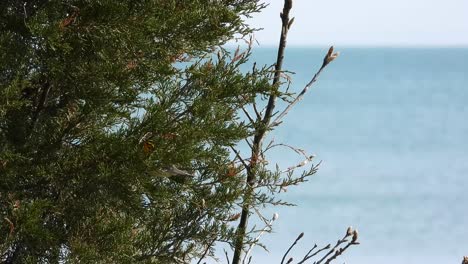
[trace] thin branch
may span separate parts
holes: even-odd
[[[239,152],[232,146],[230,146],[231,150],[236,154],[236,156],[240,161],[243,165],[248,172],[250,168],[249,166],[241,156]]]
[[[214,243],[216,240],[216,238],[214,239],[207,245],[206,249],[197,263],[198,264],[200,264],[203,259],[205,258],[211,247]]]
[[[255,99],[252,104],[253,108],[258,120],[262,119],[261,118],[261,115],[256,106],[256,104]]]
[[[271,147],[272,149],[273,144],[275,140],[273,137],[266,147],[262,152],[264,153],[267,152]]]
[[[227,264],[230,264],[229,255],[228,257],[228,252],[224,249],[223,248],[227,262]]]
[[[283,264],[285,259],[286,259],[286,257],[289,253],[291,250],[304,235],[304,233],[301,233],[296,239],[293,243],[288,249],[284,255],[281,261],[281,264]]]
[[[267,225],[270,219],[268,219],[262,215],[262,214],[259,209],[255,208],[253,208],[255,211],[258,217]]]
[[[255,124],[255,122],[248,112],[243,105],[242,107],[241,105],[241,109],[242,109],[244,113],[247,117],[251,123],[251,124]]]
[[[304,156],[306,158],[310,157],[311,156],[307,155],[305,151],[301,149],[297,148],[287,144],[282,143],[274,144],[273,146],[273,140],[265,149],[263,152],[266,152],[271,149],[276,147],[280,147],[281,146],[286,147],[292,150],[298,154]]]
[[[285,170],[280,172],[281,173],[287,173],[295,170],[296,169],[304,166],[311,161],[316,156],[312,155],[307,157],[303,161],[293,166],[289,167]]]
[[[342,254],[349,246],[359,244],[359,242],[357,242],[358,237],[358,233],[357,230],[353,230],[350,226],[346,232],[345,236],[342,239],[338,240],[334,247],[323,257],[315,264],[320,264],[325,260],[327,261],[323,264],[328,264],[334,259],[338,256]],[[344,248],[336,249],[342,244],[348,242],[347,238],[349,237],[352,236],[351,240]],[[331,258],[327,258],[333,253],[335,254],[330,257]]]
[[[323,251],[328,249],[332,246],[329,244],[328,245],[318,250],[314,253],[311,255],[310,255],[315,248],[317,248],[317,245],[313,245],[315,246],[310,250],[309,251],[301,261],[296,264],[301,264],[308,260],[309,259],[317,255]]]
[[[250,260],[250,258],[249,256],[253,248],[260,239],[263,234],[268,230],[270,230],[271,232],[272,227],[272,223],[277,219],[273,218],[272,218],[261,231],[259,235],[257,236],[252,244],[250,244],[249,248],[243,259],[243,263],[245,264],[245,260],[249,257]]]
[[[301,100],[308,90],[312,85],[318,78],[318,77],[324,68],[323,65],[315,74],[313,78],[311,80],[296,97],[276,118],[272,123],[271,126],[274,126],[280,123],[281,119],[291,110],[291,108]]]
[[[51,86],[49,82],[47,80],[42,86],[42,88],[39,100],[33,113],[31,120],[31,131],[33,131],[35,127],[37,121],[39,117],[40,112],[43,110],[46,105],[49,92],[50,92]]]
[[[328,51],[323,61],[323,63],[319,70],[317,71],[311,80],[296,97],[276,118],[271,124],[271,126],[273,126],[277,125],[286,114],[290,111],[292,107],[300,101],[308,90],[317,80],[319,76],[322,71],[328,64],[339,56],[339,52],[333,53],[334,48],[331,46]]]
[[[311,248],[300,262],[297,263],[300,264],[307,260],[307,257],[309,257],[309,255],[318,247],[315,243],[314,246]]]
[[[329,255],[333,253],[338,246],[348,241],[344,239],[339,239],[341,240],[338,240],[334,247],[327,252],[327,254],[322,257],[317,263],[318,264],[322,263]]]
[[[334,255],[329,258],[324,264],[329,264],[335,259],[339,256],[352,245],[354,244],[352,243],[348,243],[346,246],[335,251]]]
[[[249,147],[251,150],[252,148],[252,144],[253,143],[249,142],[248,138],[246,138],[245,141]]]
[[[357,242],[358,237],[358,233],[357,230],[353,230],[350,228],[349,227],[346,236],[350,236],[352,230],[352,239],[346,246],[335,251],[334,255],[333,255],[323,264],[328,264],[339,256],[349,248],[350,246],[359,244],[359,242]]]

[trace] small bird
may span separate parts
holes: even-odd
[[[194,178],[196,176],[186,171],[179,169],[174,165],[171,165],[160,169],[149,171],[149,174],[154,177],[158,177],[167,178],[173,181],[180,183],[185,183],[190,179]]]
[[[187,172],[183,170],[178,169],[175,165],[172,165],[164,169],[164,172],[170,174],[167,176],[180,176],[195,177],[194,175]]]

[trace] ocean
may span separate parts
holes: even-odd
[[[322,161],[319,171],[305,184],[290,189],[280,197],[295,203],[297,207],[267,208],[268,213],[279,212],[279,218],[274,224],[274,233],[263,236],[262,240],[270,252],[258,248],[254,251],[252,263],[280,263],[283,254],[299,233],[304,232],[304,237],[290,255],[298,261],[316,242],[319,246],[334,242],[343,236],[348,225],[358,229],[360,245],[353,247],[334,263],[363,264],[399,264],[420,263],[431,264],[460,263],[464,255],[468,255],[468,48],[402,48],[334,47],[342,54],[329,65],[301,102],[288,115],[281,126],[270,134],[276,141],[302,148],[316,155],[316,162]],[[294,72],[292,90],[300,91],[320,66],[327,48],[291,47],[286,50],[284,68]],[[302,160],[285,149],[271,153],[270,160],[286,168]],[[276,49],[255,47],[252,59],[260,64],[272,64],[276,57]]]

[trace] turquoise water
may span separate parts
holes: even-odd
[[[359,229],[361,245],[353,248],[335,263],[361,264],[390,263],[461,263],[462,256],[468,253],[468,48],[337,48],[342,54],[326,70],[304,99],[287,117],[283,125],[270,135],[276,139],[307,150],[317,155],[317,160],[323,160],[320,170],[309,182],[297,188],[290,188],[283,198],[298,203],[298,207],[275,209],[281,215],[275,225],[275,233],[266,235],[263,240],[271,252],[255,251],[253,263],[279,263],[283,253],[300,232],[306,232],[302,242],[292,254],[296,259],[304,254],[314,244],[334,243],[345,232],[347,225]],[[285,67],[294,72],[293,90],[300,91],[321,63],[326,48],[289,48],[286,53]],[[301,160],[282,150],[272,154],[271,159],[287,167]],[[275,49],[257,48],[254,52],[254,60],[268,64],[274,61]]]

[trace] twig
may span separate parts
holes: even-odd
[[[352,243],[348,243],[346,246],[335,251],[334,255],[329,258],[324,264],[328,264],[335,259],[340,255],[348,248],[352,245]]]
[[[242,107],[241,105],[241,109],[242,109],[244,113],[252,124],[255,124],[255,122],[248,112],[243,105]]]
[[[51,86],[49,82],[47,81],[43,84],[42,88],[42,92],[40,96],[39,101],[33,113],[31,120],[31,131],[33,131],[37,121],[40,113],[46,105],[48,95],[50,91]]]
[[[316,156],[312,155],[307,157],[306,158],[306,159],[299,163],[293,166],[287,168],[286,170],[282,171],[281,172],[281,173],[285,173],[290,172],[296,169],[304,166],[311,161],[312,161],[312,159]]]
[[[357,230],[354,230],[350,227],[348,227],[345,236],[337,241],[336,245],[331,249],[331,243],[322,248],[314,252],[314,251],[318,246],[315,244],[307,253],[302,260],[296,264],[302,264],[311,258],[326,250],[330,249],[325,256],[324,256],[318,261],[314,262],[314,264],[319,264],[325,261],[325,264],[329,264],[340,255],[345,251],[352,245],[359,245],[358,238],[358,234]],[[348,242],[345,247],[337,249],[340,245],[347,242]],[[352,240],[348,241],[348,239],[350,236]],[[333,252],[334,254],[330,256]]]
[[[312,85],[312,84],[316,82],[320,74],[325,67],[332,61],[339,56],[339,52],[333,53],[333,46],[331,46],[328,51],[325,57],[322,65],[318,71],[315,74],[311,80],[296,97],[276,118],[271,124],[272,127],[278,124],[281,120],[290,110],[293,106],[303,98],[305,94]]]
[[[250,245],[248,250],[243,259],[243,264],[248,256],[249,258],[249,262],[246,264],[250,263],[251,257],[251,256],[249,257],[249,256],[253,248],[259,240],[262,235],[269,229],[271,232],[273,222],[277,219],[278,215],[279,214],[274,214],[270,221],[266,222],[266,226],[262,229],[260,233],[256,238],[252,244]],[[259,213],[257,209],[257,213],[261,215],[260,212]],[[264,218],[262,215],[261,218]]]
[[[360,243],[358,242],[357,241],[358,237],[358,233],[357,230],[353,230],[350,228],[349,227],[346,236],[346,237],[351,235],[351,230],[352,232],[352,239],[346,246],[335,251],[334,255],[333,255],[323,264],[328,264],[337,257],[339,256],[345,251],[352,245],[357,245]]]
[[[300,264],[307,260],[309,256],[313,251],[314,250],[318,247],[315,243],[314,246],[311,248],[300,262],[297,263]],[[319,251],[320,253],[320,249],[318,252],[314,253],[314,255],[311,255],[311,257],[315,255],[316,253],[317,255]]]
[[[230,146],[231,150],[236,154],[236,156],[240,161],[243,165],[247,171],[248,172],[250,168],[249,166],[241,156],[239,152],[232,146]]]
[[[247,138],[246,137],[245,141],[251,150],[252,148],[252,143],[248,141],[250,140]]]
[[[322,263],[331,253],[333,253],[336,248],[343,243],[347,242],[347,240],[343,239],[339,239],[341,240],[338,240],[334,247],[327,252],[327,254],[322,257],[317,263],[318,264]]]
[[[293,243],[288,249],[284,255],[281,261],[281,264],[283,264],[286,257],[291,250],[304,235],[304,233],[303,233],[299,234],[299,235]]]
[[[342,254],[349,246],[359,244],[359,242],[357,242],[358,237],[358,233],[357,230],[353,230],[350,226],[346,232],[345,236],[342,239],[338,240],[334,247],[323,257],[315,264],[320,264],[325,260],[327,261],[323,264],[328,264],[334,259],[338,256]],[[336,250],[341,244],[348,242],[347,238],[349,237],[352,236],[352,238],[350,242],[343,248]],[[333,253],[335,254],[330,257],[331,258],[327,258]]]
[[[289,148],[298,154],[304,156],[305,158],[309,158],[310,156],[306,154],[307,153],[303,150],[283,143],[274,144],[273,146],[272,142],[271,142],[264,151],[265,152],[273,148],[282,146],[285,147]]]
[[[313,250],[314,249],[318,246],[316,245],[314,245],[314,246],[306,255],[301,261],[296,264],[301,264],[308,260],[309,259],[328,249],[330,249],[331,245],[329,243],[328,245],[316,251],[315,253],[311,254]],[[316,264],[315,261],[314,264]],[[310,254],[312,255],[309,255]]]
[[[252,104],[254,111],[257,117],[257,119],[261,119],[261,115],[256,106],[256,104],[255,99]]]
[[[274,126],[280,123],[281,119],[288,113],[295,104],[300,101],[311,86],[317,79],[320,74],[324,68],[325,67],[321,67],[315,74],[313,78],[311,80],[303,89],[299,95],[281,112],[271,124],[271,126]]]
[[[207,245],[206,249],[197,263],[198,264],[202,263],[201,262],[205,257],[209,251],[211,247],[216,240],[216,238],[214,239]]]
[[[257,215],[266,225],[268,224],[270,219],[268,219],[262,215],[262,213],[257,208],[253,208],[255,211]]]
[[[229,255],[228,257],[228,252],[224,249],[223,248],[227,262],[227,264],[230,264]]]

